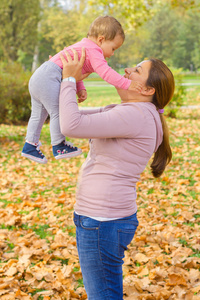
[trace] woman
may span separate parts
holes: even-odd
[[[61,85],[60,100],[60,122],[62,134],[75,138],[90,138],[90,150],[87,158],[81,169],[77,190],[74,218],[76,229],[77,246],[84,284],[89,300],[123,300],[123,285],[122,268],[124,253],[132,239],[138,225],[136,199],[136,184],[153,153],[154,155],[151,165],[153,176],[158,177],[162,174],[166,166],[170,161],[172,156],[169,141],[167,126],[163,116],[164,108],[172,98],[175,86],[173,75],[164,63],[156,59],[145,60],[133,68],[125,69],[125,77],[141,83],[143,87],[141,92],[137,92],[118,89],[118,93],[121,98],[121,104],[113,104],[103,108],[83,111],[79,110],[76,98],[76,81],[82,80],[84,76],[80,73],[85,57],[84,48],[80,62],[77,55],[74,51],[74,61],[67,52],[68,63],[62,55],[63,69],[63,81]]]

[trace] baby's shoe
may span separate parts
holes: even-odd
[[[81,154],[82,152],[82,150],[80,148],[74,147],[72,143],[69,142],[64,140],[60,144],[53,146],[52,145],[53,153],[53,154],[56,159],[69,158],[77,156]]]
[[[32,143],[26,142],[23,147],[21,155],[34,161],[42,164],[46,164],[47,163],[47,159],[46,158],[40,150],[41,142],[37,143],[39,144],[34,144]]]

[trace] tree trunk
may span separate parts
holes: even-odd
[[[32,73],[37,69],[39,60],[39,45],[38,43],[35,47],[34,55],[33,57],[32,70],[31,68]]]

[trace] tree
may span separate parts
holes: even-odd
[[[186,57],[185,55],[185,68],[190,68],[192,64],[193,65],[193,69],[197,70],[200,66],[200,25],[199,27],[200,21],[200,11],[194,10],[192,9],[188,11],[187,17],[185,21],[185,47],[187,55]]]
[[[122,22],[124,28],[129,31],[132,31],[139,26],[140,26],[150,17],[154,14],[154,5],[158,2],[160,1],[156,0],[115,0],[110,2],[109,0],[90,0],[89,3],[93,8],[95,10],[99,12],[99,14],[108,14],[112,15],[118,19]]]
[[[40,48],[39,46],[40,53],[39,59],[40,63],[41,63],[48,58],[49,54],[53,55],[61,50],[65,47],[70,45],[80,40],[84,37],[86,37],[90,24],[97,15],[92,13],[87,5],[87,0],[76,1],[70,2],[70,6],[66,5],[60,6],[61,5],[48,6],[44,6],[43,14],[39,39],[40,39]]]
[[[24,53],[29,53],[33,51],[34,45],[37,39],[37,25],[39,18],[39,0],[1,0],[0,5],[0,22],[1,26],[0,31],[0,38],[1,58],[3,59],[7,58],[9,60],[16,61]]]
[[[143,45],[143,50],[144,56],[153,56],[166,61],[170,61],[173,53],[174,44],[177,39],[178,29],[178,21],[176,16],[174,12],[170,9],[168,5],[164,5],[157,13],[152,19],[152,20],[146,23],[145,26],[146,29],[149,33],[149,37],[147,42],[146,39]]]

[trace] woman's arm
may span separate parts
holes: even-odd
[[[61,83],[60,98],[59,97],[60,120],[61,132],[66,136],[80,138],[112,138],[117,137],[130,138],[136,136],[141,127],[137,124],[141,122],[141,113],[138,111],[137,106],[130,109],[130,106],[126,106],[118,105],[108,110],[100,110],[103,112],[98,112],[91,114],[81,114],[78,107],[76,96],[76,84],[72,82],[67,81]],[[63,64],[63,78],[73,77],[77,80],[82,80],[84,75],[82,73],[82,68],[85,58],[85,52],[83,48],[82,56],[79,62],[77,51],[74,51],[74,61],[68,53],[66,53],[68,63],[62,55],[61,57]]]
[[[62,134],[66,136],[77,138],[117,138],[115,137],[124,138],[132,138],[138,134],[141,129],[143,120],[143,116],[141,112],[136,105],[118,105],[108,110],[101,110],[103,111],[91,114],[81,114],[79,110],[77,101],[76,96],[76,84],[72,82],[62,82],[61,86],[59,102],[60,125]]]

